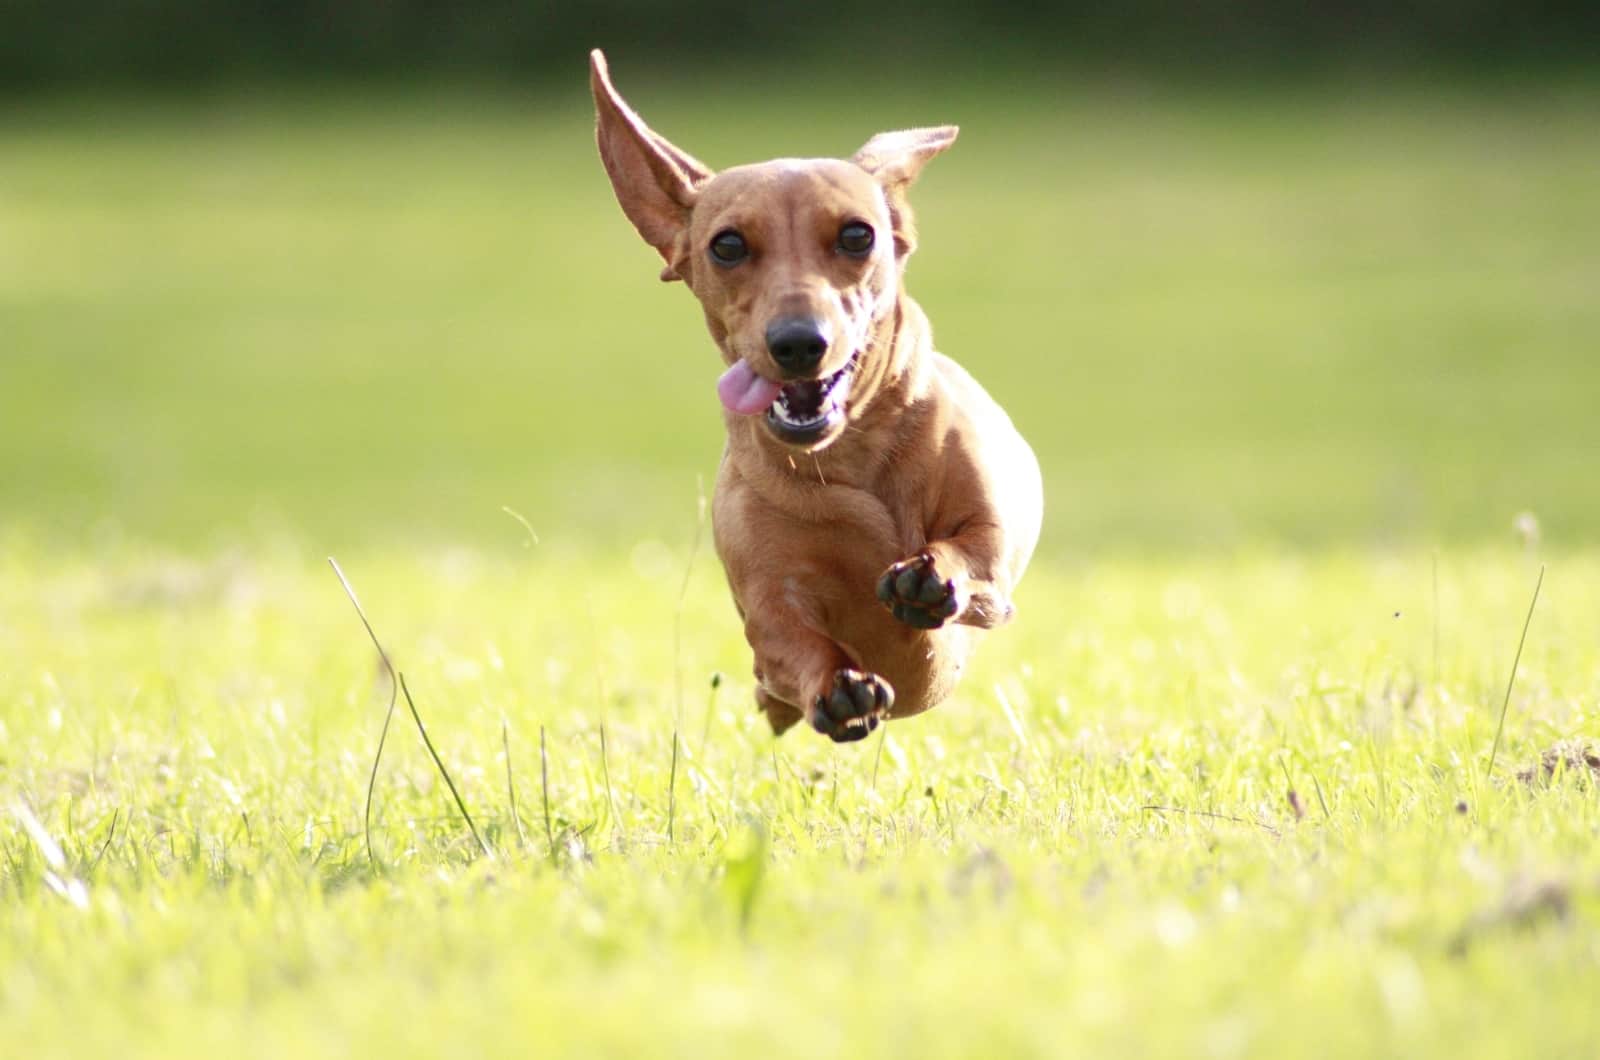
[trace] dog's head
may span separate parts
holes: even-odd
[[[884,133],[874,137],[849,159],[779,160],[714,172],[645,126],[612,87],[603,54],[591,52],[591,83],[597,110],[599,151],[622,209],[644,240],[664,257],[663,280],[684,280],[702,304],[710,332],[729,367],[717,385],[724,405],[733,413],[763,416],[766,428],[785,445],[813,451],[834,441],[882,388],[891,372],[893,318],[904,264],[916,242],[905,192],[925,163],[951,145],[958,131],[952,126]]]

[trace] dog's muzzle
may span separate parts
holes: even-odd
[[[783,385],[767,411],[766,418],[768,427],[778,439],[792,445],[807,446],[817,443],[830,435],[843,424],[852,381],[858,364],[858,356],[853,356],[846,364],[831,375],[816,379],[797,380]]]

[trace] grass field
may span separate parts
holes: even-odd
[[[1048,528],[1013,626],[991,637],[953,703],[847,748],[798,732],[774,742],[750,706],[749,656],[695,511],[718,454],[714,358],[684,290],[654,283],[652,260],[620,219],[591,152],[585,99],[456,94],[163,103],[62,101],[0,111],[0,1040],[13,1056],[634,1055],[1592,1056],[1600,1029],[1600,759],[1600,546],[1596,546],[1600,303],[1599,91],[1580,85],[1190,95],[1055,84],[907,89],[873,114],[783,88],[719,102],[618,69],[620,86],[661,130],[716,165],[779,153],[843,153],[879,126],[955,119],[964,137],[919,188],[923,245],[910,277],[941,338],[1012,410],[1046,467]],[[475,841],[401,700],[364,815],[390,685],[325,556],[336,554],[399,669],[483,842]],[[1509,700],[1507,686],[1541,567],[1544,579]]]

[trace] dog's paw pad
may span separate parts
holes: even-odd
[[[960,607],[957,589],[952,579],[943,578],[928,553],[924,552],[890,566],[878,580],[877,595],[899,621],[918,629],[937,629],[958,612]]]
[[[862,739],[875,729],[893,704],[893,691],[887,682],[875,674],[848,669],[840,669],[834,673],[829,689],[815,697],[812,721],[813,727],[836,742],[850,742]]]

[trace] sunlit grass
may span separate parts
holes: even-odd
[[[6,787],[63,847],[65,864],[53,869],[13,814],[1,826],[0,1014],[17,1055],[188,1055],[218,1047],[260,1056],[312,1050],[657,1052],[1050,1053],[1069,1042],[1098,1051],[1281,1055],[1314,1034],[1320,1048],[1419,1055],[1573,1052],[1594,1028],[1591,980],[1600,967],[1596,778],[1566,765],[1529,785],[1515,778],[1546,748],[1596,732],[1600,653],[1592,636],[1600,567],[1589,554],[1554,555],[1512,698],[1499,766],[1488,773],[1489,746],[1537,566],[1522,553],[1445,552],[1435,612],[1431,554],[1112,563],[1035,571],[1023,591],[1019,624],[994,636],[953,703],[864,744],[841,749],[802,730],[774,742],[750,703],[748,660],[716,569],[702,558],[689,583],[681,655],[670,633],[687,542],[656,557],[394,553],[345,564],[494,856],[479,853],[401,707],[377,783],[370,860],[361,812],[388,685],[341,587],[319,559],[286,552],[197,562],[132,554],[72,558],[17,545],[3,572]],[[682,744],[671,840],[668,788],[674,727]],[[50,887],[48,876],[82,882],[85,909]],[[681,666],[687,689],[680,725],[673,687]]]

